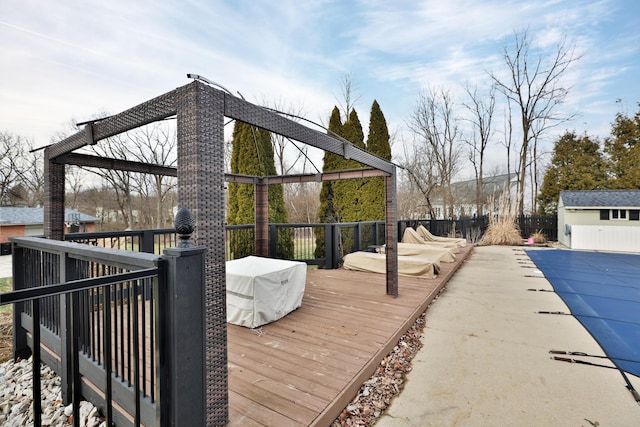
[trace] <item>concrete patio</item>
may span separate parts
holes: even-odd
[[[553,289],[520,247],[491,246],[477,248],[448,284],[441,296],[427,311],[423,340],[424,346],[413,361],[413,369],[403,390],[381,418],[375,427],[424,426],[494,426],[517,425],[599,426],[640,426],[640,408],[626,387],[618,370],[550,360],[549,349],[577,351],[602,355],[602,350],[586,330],[572,315],[539,314],[538,311],[569,311],[561,299],[553,292],[528,291],[528,289]],[[628,375],[635,389],[640,389],[640,378]],[[595,363],[611,364],[607,360],[580,358]]]

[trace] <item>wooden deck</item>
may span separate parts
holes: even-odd
[[[395,345],[399,338],[425,309],[472,251],[472,245],[460,250],[455,263],[443,263],[439,276],[435,280],[399,276],[399,296],[395,298],[386,295],[385,275],[341,270],[309,270],[302,306],[282,319],[254,330],[234,325],[228,325],[230,426],[327,426],[336,418]]]

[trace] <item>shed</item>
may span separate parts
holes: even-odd
[[[16,236],[40,236],[44,235],[44,208],[26,207],[0,207],[0,243],[5,243],[9,242],[8,238]],[[100,219],[71,209],[65,209],[65,233],[72,232],[88,232],[95,231],[95,224],[101,221]]]
[[[558,206],[558,241],[571,249],[599,250],[625,252],[640,252],[640,190],[587,190],[583,191],[560,191]]]

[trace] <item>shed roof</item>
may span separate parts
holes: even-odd
[[[29,225],[44,224],[44,208],[14,207],[0,207],[0,225]],[[78,221],[81,223],[86,223],[101,222],[99,218],[95,217],[67,208],[65,211],[65,220],[70,221]]]
[[[640,207],[640,190],[585,190],[581,191],[560,191],[560,197],[565,207]]]

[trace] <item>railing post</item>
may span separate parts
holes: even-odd
[[[268,256],[271,258],[277,258],[278,229],[275,224],[268,224]]]
[[[206,424],[205,306],[205,264],[206,246],[192,246],[176,226],[182,240],[177,247],[165,249],[163,257],[166,261],[166,276],[163,289],[156,285],[157,317],[159,338],[156,352],[160,372],[159,385],[159,425],[202,426]],[[175,221],[178,222],[179,211]]]
[[[362,230],[361,223],[359,222],[355,224],[354,236],[354,240],[353,245],[350,251],[357,251],[363,249],[361,248],[362,236]]]
[[[332,246],[331,250],[332,254],[331,253],[332,259],[332,269],[336,269],[338,268],[340,248],[340,236],[339,238],[340,229],[339,224],[332,224],[332,228],[331,232],[332,236]]]
[[[154,234],[153,230],[143,230],[142,234],[140,237],[140,247],[138,251],[148,253],[155,253],[154,242]]]
[[[325,260],[325,269],[332,269],[333,267],[334,248],[333,239],[333,226],[330,224],[325,224],[324,229],[324,238]]]
[[[60,368],[60,372],[62,399],[65,405],[69,404],[73,397],[73,383],[74,379],[72,362],[73,338],[77,341],[80,337],[73,335],[72,312],[74,308],[72,302],[71,294],[66,293],[60,296],[60,325],[59,330],[61,343]],[[59,258],[60,281],[64,283],[78,278],[75,269],[75,264],[64,252]]]
[[[13,309],[13,356],[15,361],[18,358],[27,358],[30,353],[27,341],[27,331],[22,327],[21,320],[24,309],[25,303],[15,303]],[[26,262],[24,258],[24,249],[13,243],[12,251],[13,275],[13,291],[25,288],[25,270]]]

